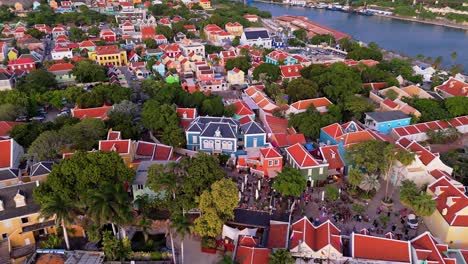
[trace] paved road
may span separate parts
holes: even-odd
[[[184,263],[181,262],[180,255],[177,264],[215,264],[221,259],[221,255],[217,254],[210,254],[201,252],[201,247],[199,239],[194,236],[186,236],[184,240]],[[174,245],[178,252],[181,252],[180,247],[180,237],[174,237]],[[170,245],[170,240],[167,244]]]

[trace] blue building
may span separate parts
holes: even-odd
[[[215,117],[206,116],[202,117],[198,117],[192,121],[186,130],[186,134],[187,148],[193,150],[198,150],[211,153],[222,153],[229,154],[236,153],[240,148],[257,147],[264,147],[266,144],[266,134],[263,128],[257,123],[252,121],[242,126],[241,127],[238,121],[232,118],[222,117]]]
[[[279,37],[276,37],[272,39],[272,47],[276,49],[280,48],[284,48],[285,47],[285,43],[284,39],[283,39]]]
[[[370,112],[366,113],[365,122],[365,126],[370,129],[375,130],[381,133],[385,134],[389,134],[392,129],[404,126],[410,125],[411,120],[410,116],[400,111],[389,111],[385,112]]]

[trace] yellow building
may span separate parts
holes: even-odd
[[[235,36],[241,36],[243,33],[243,27],[240,23],[236,22],[233,23],[229,22],[225,25],[225,30],[229,33]]]
[[[50,233],[55,233],[55,221],[52,219],[44,219],[39,216],[39,206],[33,202],[32,192],[38,185],[37,181],[18,185],[5,187],[0,189],[0,233],[1,237],[0,244],[0,263],[5,263],[1,260],[7,260],[16,263],[23,261],[25,257],[35,252],[35,244],[38,243],[38,240]]]
[[[434,213],[428,217],[424,217],[424,221],[430,232],[434,236],[447,244],[451,248],[468,248],[468,198],[464,191],[464,187],[459,183],[444,176],[443,176],[428,186],[427,193],[433,196],[433,198],[437,203],[437,207]]]
[[[199,2],[200,6],[204,9],[209,9],[213,8],[211,6],[211,1],[209,0],[200,0]]]
[[[88,52],[88,56],[90,60],[94,61],[98,64],[102,66],[112,65],[121,67],[127,65],[127,53],[123,50],[119,49],[117,45],[109,45],[107,46],[99,46],[94,49],[96,51]]]
[[[235,68],[227,72],[227,82],[232,85],[240,85],[245,84],[245,80],[244,73],[243,71],[237,68]]]

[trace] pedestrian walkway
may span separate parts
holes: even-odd
[[[174,245],[177,250],[178,259],[177,264],[216,264],[222,257],[218,254],[210,254],[201,252],[201,245],[200,240],[195,236],[189,236],[187,235],[184,239],[184,263],[182,263],[181,258],[181,253],[180,236],[174,236]],[[170,239],[168,235],[168,245],[170,245]]]

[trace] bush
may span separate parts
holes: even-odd
[[[214,248],[218,247],[216,245],[216,240],[214,238],[208,237],[203,237],[201,241],[201,246],[204,248]]]
[[[332,201],[336,201],[339,197],[339,191],[337,187],[334,185],[330,184],[325,187],[325,191],[326,199]]]
[[[428,139],[429,137],[428,142],[432,144],[443,144],[455,141],[461,136],[461,134],[457,129],[453,127],[449,127],[449,128],[442,130],[435,131],[430,129],[427,133]]]
[[[162,252],[151,252],[151,260],[160,260],[164,259],[162,257]]]

